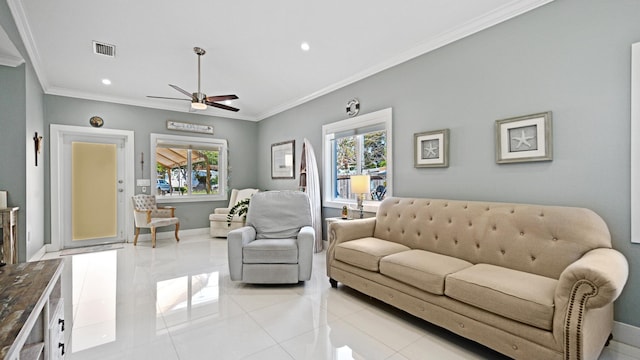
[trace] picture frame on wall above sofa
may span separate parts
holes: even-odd
[[[449,167],[449,128],[440,130],[417,133],[414,134],[414,167],[417,168],[444,167]]]
[[[271,145],[271,179],[294,179],[295,177],[294,171],[295,165],[295,140],[285,141],[286,142],[275,143]]]
[[[547,161],[552,161],[552,113],[550,111],[500,120],[496,120],[495,124],[496,142],[495,147],[497,164],[509,163]]]

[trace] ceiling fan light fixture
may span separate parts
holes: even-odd
[[[191,104],[191,108],[195,110],[205,110],[207,109],[207,105],[204,103],[196,102],[192,102]]]

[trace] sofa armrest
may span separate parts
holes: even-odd
[[[626,258],[619,252],[613,249],[603,248],[588,251],[584,256],[568,266],[560,276],[555,296],[556,305],[580,300],[574,298],[579,287],[584,286],[590,287],[591,291],[585,293],[586,298],[584,306],[588,309],[595,308],[599,308],[611,303],[618,298],[628,278],[628,264]]]
[[[374,233],[376,222],[376,218],[371,218],[357,219],[345,221],[339,221],[331,223],[330,228],[327,229],[328,233],[328,248],[326,252],[326,260],[327,274],[331,279],[331,265],[334,260],[335,248],[336,245],[343,242],[368,237],[372,237]]]
[[[613,322],[613,303],[621,293],[628,277],[628,263],[625,257],[617,251],[609,248],[598,248],[588,252],[579,259],[570,265],[561,273],[555,293],[554,336],[558,342],[563,344],[566,359],[581,358],[583,351],[590,347],[601,348],[612,330]]]
[[[313,252],[315,240],[315,231],[313,227],[309,226],[303,226],[297,236],[298,250],[299,281],[305,281],[310,280],[311,276],[312,268]]]
[[[331,228],[329,232],[329,243],[336,243],[368,237],[372,237],[375,229],[376,219],[374,218],[366,218],[364,219],[357,219],[345,221],[338,221],[331,224]]]
[[[243,252],[243,247],[245,246],[255,239],[256,235],[256,230],[250,226],[246,226],[241,228],[230,231],[227,236],[228,250],[228,261],[231,280],[237,281],[242,280]]]

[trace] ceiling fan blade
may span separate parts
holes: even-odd
[[[149,98],[165,99],[178,100],[192,101],[191,99],[177,98],[170,97],[152,96],[146,96]]]
[[[169,86],[182,93],[189,97],[189,98],[193,98],[193,94],[192,94],[181,88],[175,85],[169,84]]]
[[[238,96],[234,95],[220,95],[216,96],[210,96],[206,97],[206,100],[212,102],[228,100],[233,100],[238,99]]]
[[[206,104],[210,106],[222,109],[236,112],[239,111],[239,110],[240,109],[229,106],[213,102],[207,101],[205,101]]]

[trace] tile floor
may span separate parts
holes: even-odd
[[[228,277],[226,239],[210,239],[204,235],[183,238],[179,244],[171,240],[158,240],[157,248],[152,249],[149,242],[142,242],[136,247],[126,243],[123,249],[60,257],[58,252],[46,254],[45,258],[61,258],[65,260],[64,285],[67,324],[73,324],[68,335],[67,359],[75,360],[86,359],[257,359],[387,359],[391,360],[436,359],[507,359],[501,355],[473,342],[468,341],[342,286],[332,290],[325,274],[325,252],[315,255],[312,281],[297,285],[257,286],[231,282]],[[615,360],[640,359],[640,349],[614,342],[603,353],[599,359]]]

